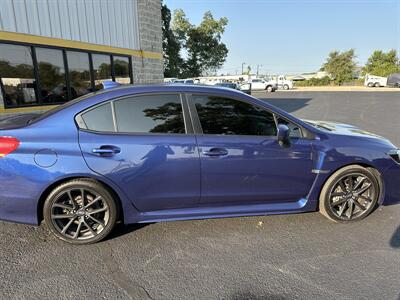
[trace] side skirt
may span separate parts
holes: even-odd
[[[179,209],[163,210],[144,212],[139,213],[137,223],[144,223],[166,221],[189,220],[215,218],[240,217],[241,216],[254,216],[280,214],[297,213],[315,211],[315,206],[306,199],[300,199],[299,201],[294,202],[267,204],[242,205],[228,206],[199,207]]]

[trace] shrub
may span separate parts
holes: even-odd
[[[307,80],[295,82],[295,86],[301,87],[312,86],[326,86],[331,85],[331,79],[327,76],[325,76],[321,78],[312,78]]]

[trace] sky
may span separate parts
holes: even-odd
[[[374,50],[385,50],[396,49],[400,52],[400,0],[279,0],[163,0],[172,11],[179,8],[184,10],[191,23],[199,24],[205,11],[210,10],[215,18],[227,17],[229,21],[222,41],[227,45],[229,52],[226,62],[218,73],[241,73],[242,63],[250,66],[255,73],[258,65],[261,74],[297,74],[317,71],[326,60],[329,53],[334,50],[344,51],[351,48],[355,48],[358,65],[363,65]]]

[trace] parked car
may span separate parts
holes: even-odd
[[[257,78],[253,78],[255,79],[250,79],[249,82],[251,85],[251,89],[254,90],[267,90],[267,92],[275,92],[277,89],[277,85],[275,82],[271,81],[267,81],[263,79]]]
[[[194,80],[192,79],[177,79],[172,83],[183,84],[194,84]]]
[[[394,73],[390,75],[389,74],[387,81],[387,86],[394,87],[400,87],[400,73]]]
[[[222,83],[218,83],[214,85],[217,86],[239,90],[247,94],[251,94],[251,85],[247,83],[238,83],[224,82],[220,82]]]
[[[365,76],[364,85],[364,86],[373,87],[383,87],[387,86],[387,77],[376,76],[374,75],[368,74]]]
[[[177,80],[179,79],[175,78],[164,78],[164,83],[173,83]]]
[[[227,82],[221,82],[214,85],[217,86],[229,88],[237,90],[239,90],[239,85],[235,83]]]
[[[249,95],[251,95],[251,89],[252,91],[251,84],[252,83],[242,82],[238,84],[239,86],[239,90]]]
[[[42,114],[13,116],[0,122],[0,219],[38,225],[43,220],[56,237],[74,244],[86,244],[100,241],[110,233],[117,221],[127,224],[166,221],[319,211],[330,220],[347,223],[367,217],[378,204],[392,204],[400,202],[400,151],[388,140],[350,125],[327,122],[301,120],[265,102],[231,89],[189,85],[162,85],[158,86],[123,86],[86,95]]]

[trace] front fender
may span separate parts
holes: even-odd
[[[321,191],[326,182],[335,172],[344,167],[351,165],[358,165],[375,168],[381,176],[382,181],[380,195],[378,202],[379,204],[386,203],[388,196],[392,198],[398,194],[400,197],[400,192],[395,192],[392,187],[394,187],[393,180],[388,180],[388,172],[394,168],[394,161],[386,155],[387,149],[380,147],[362,147],[359,143],[351,145],[334,147],[327,147],[325,143],[319,143],[313,144],[313,163],[314,167],[312,171],[317,174],[313,184],[307,197],[311,210],[317,210]],[[400,169],[400,166],[397,166],[397,173]],[[397,184],[400,186],[400,179]],[[389,185],[390,189],[388,190]]]

